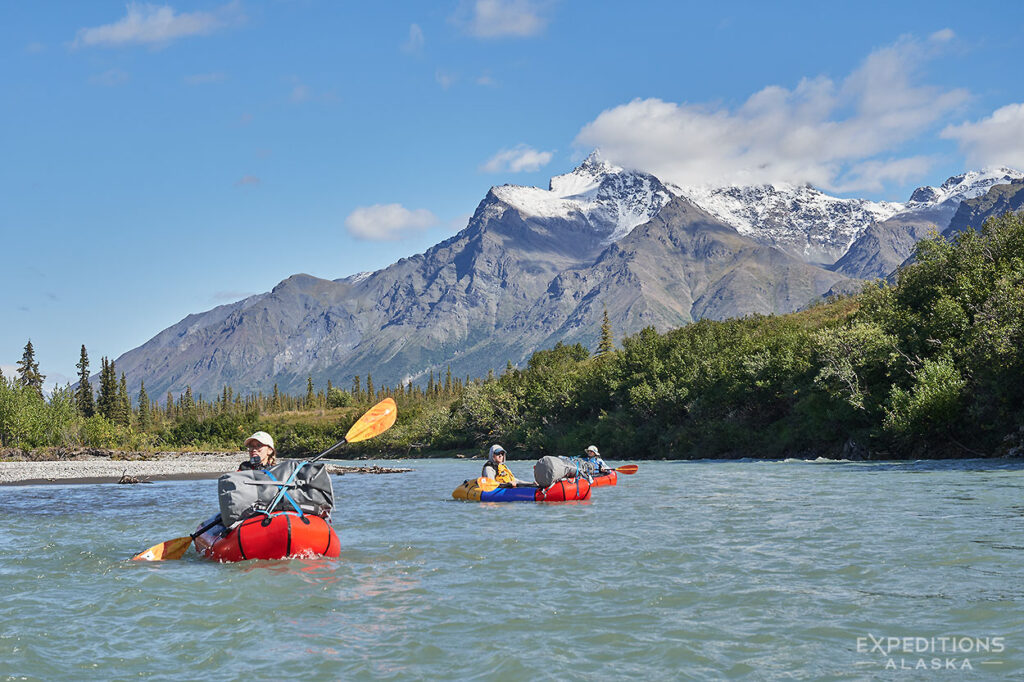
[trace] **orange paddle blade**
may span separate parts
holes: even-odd
[[[374,406],[359,419],[351,428],[345,436],[345,440],[350,443],[356,442],[372,438],[384,432],[394,424],[397,417],[397,407],[395,401],[391,398],[386,398]]]
[[[188,549],[192,542],[192,537],[186,536],[160,543],[132,557],[132,560],[149,561],[174,560],[180,559]]]
[[[625,465],[615,468],[614,471],[618,472],[623,474],[630,475],[637,473],[638,469],[638,465],[634,464]]]

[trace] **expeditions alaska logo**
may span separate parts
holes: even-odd
[[[991,666],[999,666],[1004,663],[996,655],[1006,652],[1005,638],[1001,636],[974,637],[970,636],[945,636],[931,637],[909,636],[878,636],[870,633],[866,636],[856,637],[857,653],[880,656],[881,660],[860,660],[856,665],[882,665],[885,670],[943,670],[972,671]]]

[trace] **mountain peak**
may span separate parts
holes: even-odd
[[[603,158],[599,149],[595,149],[584,160],[581,164],[567,174],[551,177],[549,184],[549,191],[560,197],[565,198],[579,196],[595,190],[607,176],[623,172],[623,168],[615,166]]]

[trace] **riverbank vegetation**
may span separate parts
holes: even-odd
[[[991,456],[1022,449],[1024,436],[1024,220],[1012,214],[988,221],[980,232],[966,231],[950,242],[936,235],[919,243],[914,263],[900,270],[896,283],[872,282],[858,295],[834,300],[788,315],[699,322],[661,334],[649,327],[614,346],[606,316],[597,354],[576,343],[538,351],[522,369],[510,366],[498,377],[430,380],[427,386],[374,387],[371,376],[353,378],[351,389],[308,386],[305,396],[238,396],[228,386],[212,401],[186,393],[155,402],[144,392],[130,400],[112,362],[104,358],[99,395],[90,414],[91,390],[58,389],[45,399],[30,343],[16,377],[0,379],[0,445],[30,448],[84,446],[140,449],[203,448],[236,449],[244,436],[260,428],[276,435],[282,455],[298,456],[328,448],[376,400],[391,395],[399,403],[399,423],[380,438],[350,447],[351,456],[400,456],[439,451],[481,452],[493,441],[524,457],[576,453],[592,442],[614,459],[729,457],[801,457],[906,458]],[[83,346],[80,368],[88,378],[88,359]]]

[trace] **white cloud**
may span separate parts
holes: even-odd
[[[350,234],[358,238],[373,241],[396,241],[411,232],[429,228],[437,224],[437,219],[432,212],[426,209],[409,210],[399,204],[377,204],[370,206],[357,208],[345,219],[345,224]]]
[[[137,44],[162,46],[184,37],[206,35],[240,20],[239,6],[236,1],[211,12],[200,11],[188,13],[176,13],[171,6],[129,3],[126,16],[113,23],[79,30],[72,44],[73,48],[98,46],[109,47]]]
[[[943,138],[956,140],[970,167],[977,167],[1005,165],[1024,169],[1024,103],[1014,103],[999,108],[988,117],[977,121],[948,126],[940,133]]]
[[[421,52],[425,43],[425,36],[420,26],[414,23],[410,25],[408,40],[402,46],[402,50],[406,52],[417,54]]]
[[[938,39],[924,42],[905,37],[893,45],[871,53],[858,68],[839,83],[825,77],[805,78],[792,90],[775,84],[764,88],[733,109],[707,104],[676,103],[654,98],[636,100],[605,111],[581,129],[574,143],[586,149],[599,147],[606,158],[623,166],[645,169],[665,179],[683,185],[711,184],[808,183],[836,192],[878,188],[878,178],[908,178],[926,171],[930,162],[926,157],[902,158],[893,155],[900,145],[918,136],[962,104],[968,97],[967,91],[921,85],[914,81],[915,70],[935,51]]]
[[[239,186],[252,185],[257,185],[261,183],[261,179],[259,177],[252,175],[245,175],[234,184]]]
[[[303,102],[309,100],[311,96],[311,89],[305,84],[297,83],[299,84],[294,85],[290,94],[290,99],[294,102]]]
[[[16,364],[0,364],[0,372],[8,379],[17,376],[17,369],[18,369]]]
[[[511,172],[530,172],[535,171],[548,164],[553,156],[553,152],[539,151],[522,144],[514,148],[501,150],[487,161],[480,166],[480,170],[488,173]]]
[[[547,22],[541,15],[536,3],[530,0],[476,0],[468,5],[464,2],[456,16],[453,20],[462,26],[469,34],[479,38],[518,37],[528,37],[539,34],[545,27]]]

